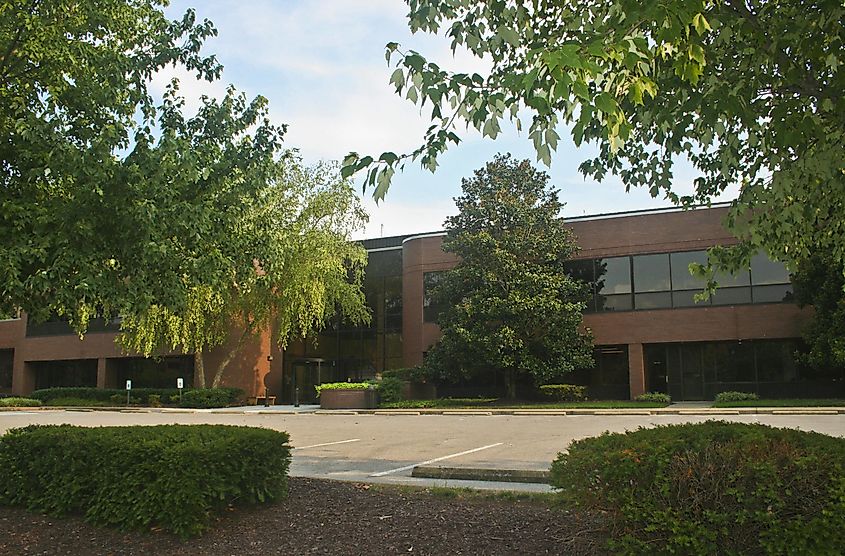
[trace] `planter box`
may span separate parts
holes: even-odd
[[[337,390],[322,390],[320,394],[320,406],[324,409],[373,409],[377,407],[377,393],[375,389],[339,389]]]

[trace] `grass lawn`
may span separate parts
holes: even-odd
[[[758,400],[735,401],[721,402],[714,402],[713,407],[720,408],[759,407],[841,407],[845,406],[845,399],[762,399]]]
[[[495,409],[610,409],[633,408],[655,408],[666,407],[667,404],[651,402],[640,402],[628,400],[587,401],[581,402],[533,402],[522,400],[508,400],[493,398],[445,398],[429,400],[409,400],[398,402],[380,404],[379,409],[478,409],[482,408]]]

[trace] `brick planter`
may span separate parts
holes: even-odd
[[[320,394],[320,406],[324,409],[373,409],[377,407],[377,393],[375,389],[338,389],[336,390],[322,390]]]

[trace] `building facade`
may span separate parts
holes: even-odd
[[[845,395],[843,369],[821,371],[805,368],[795,362],[801,329],[811,312],[792,303],[792,288],[786,268],[762,255],[755,256],[749,271],[719,278],[720,288],[710,301],[695,303],[694,296],[704,285],[688,273],[689,263],[706,261],[705,249],[736,241],[720,225],[727,209],[659,210],[568,219],[581,249],[569,265],[572,274],[590,283],[593,295],[583,321],[594,335],[596,367],[576,372],[564,381],[587,385],[592,397],[624,399],[649,391],[667,392],[676,400],[712,399],[717,392],[729,390],[755,391],[763,397],[825,397]],[[441,275],[459,261],[441,249],[443,232],[365,240],[369,256],[364,288],[373,319],[365,326],[350,326],[340,320],[329,325],[316,338],[291,343],[282,354],[267,332],[249,343],[225,371],[223,385],[242,388],[252,395],[275,394],[279,403],[314,400],[314,383],[373,378],[385,370],[419,365],[441,333],[435,321],[439,309],[428,294]],[[28,327],[24,318],[0,322],[0,391],[24,394],[39,387],[76,385],[118,387],[130,378],[136,386],[170,386],[178,375],[193,380],[193,358],[169,353],[151,361],[125,355],[115,346],[115,329],[102,324],[81,340],[60,322]],[[229,347],[224,346],[206,355],[206,373],[210,375]]]

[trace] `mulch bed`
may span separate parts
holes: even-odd
[[[444,497],[425,492],[315,479],[290,478],[290,498],[277,504],[232,510],[221,517],[213,528],[200,537],[185,541],[163,532],[126,532],[89,525],[77,517],[51,518],[18,508],[0,507],[0,554],[103,555],[156,554],[248,555],[253,554],[438,554],[494,555],[529,554],[605,554],[600,522],[586,516],[534,500],[508,500],[477,496]]]

